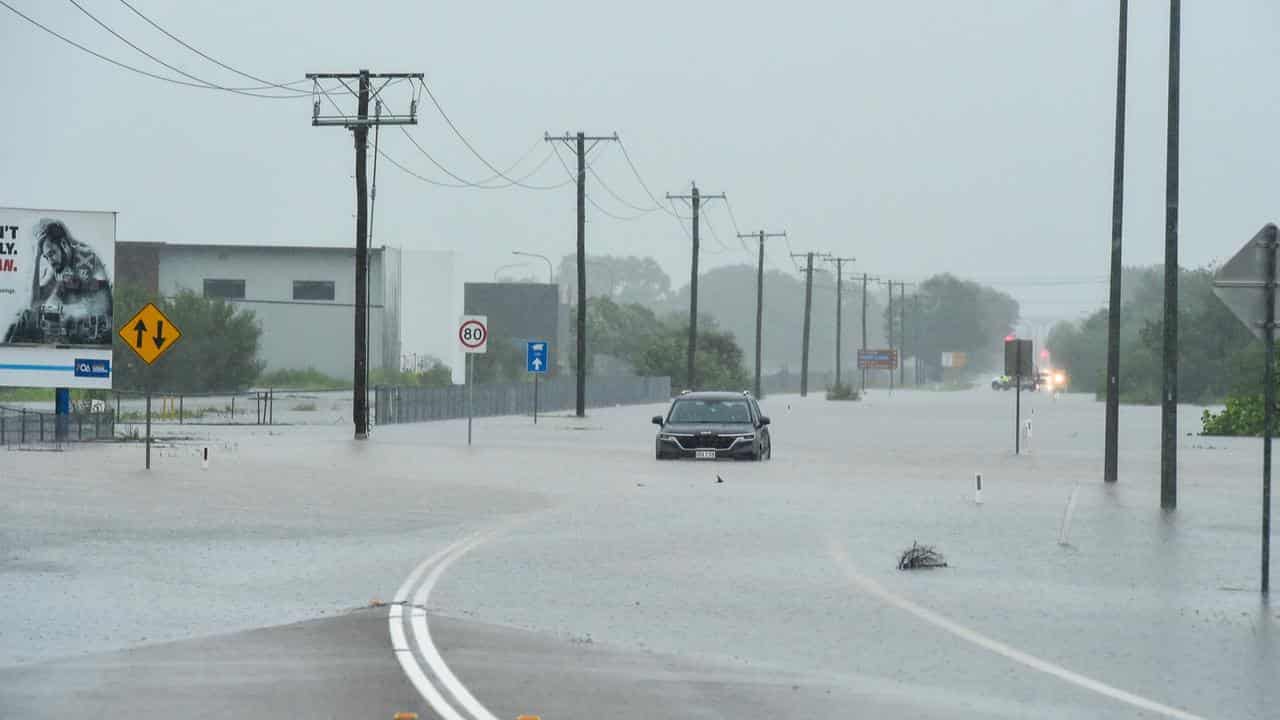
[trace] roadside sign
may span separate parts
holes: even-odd
[[[97,378],[109,378],[111,373],[110,363],[110,359],[76,358],[74,364],[74,377]]]
[[[898,351],[894,349],[858,349],[858,369],[883,369],[894,370],[898,368]]]
[[[967,354],[964,352],[945,352],[941,353],[941,367],[955,369],[967,367]]]
[[[1263,461],[1261,569],[1261,589],[1264,595],[1269,592],[1270,562],[1272,437],[1275,433],[1275,389],[1274,368],[1277,309],[1277,252],[1280,248],[1280,232],[1274,224],[1268,223],[1234,256],[1215,273],[1214,292],[1241,321],[1258,337],[1264,340],[1263,401],[1264,414],[1263,431]]]
[[[1275,225],[1267,224],[1214,274],[1214,292],[1239,320],[1243,322],[1256,337],[1263,340],[1267,300],[1266,279],[1265,275],[1267,247],[1268,241],[1275,244],[1277,229]]]
[[[182,335],[180,329],[175,325],[152,303],[148,303],[121,327],[119,335],[125,342],[148,366],[172,348]]]
[[[527,342],[526,355],[526,371],[530,373],[541,374],[546,374],[548,371],[548,342],[539,340]]]
[[[463,352],[470,354],[484,354],[487,350],[488,333],[487,324],[487,316],[479,315],[462,316],[459,324],[458,337]]]
[[[1004,374],[1010,376],[1034,377],[1034,358],[1031,339],[1005,339],[1004,350]]]

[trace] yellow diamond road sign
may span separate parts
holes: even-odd
[[[181,336],[181,331],[152,303],[148,303],[120,328],[119,335],[145,363],[151,364],[173,346]]]

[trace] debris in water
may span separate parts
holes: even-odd
[[[920,545],[913,541],[912,547],[904,551],[898,563],[898,570],[927,569],[948,566],[941,554],[935,550],[933,546]]]
[[[717,473],[716,478],[717,478],[716,482],[718,483],[722,483],[724,482],[722,478]]]

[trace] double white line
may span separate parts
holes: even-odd
[[[415,568],[397,592],[389,611],[389,631],[394,653],[407,677],[435,712],[444,720],[498,720],[495,716],[478,701],[453,673],[444,661],[431,638],[426,609],[430,592],[439,579],[453,562],[488,539],[493,533],[472,535],[456,542],[428,558]],[[410,646],[408,629],[412,633],[414,645]],[[425,667],[418,661],[419,654],[425,663]],[[408,600],[413,591],[412,602]]]

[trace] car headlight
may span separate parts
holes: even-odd
[[[1059,373],[1054,376],[1054,382],[1057,384],[1061,384],[1065,383],[1065,374]]]

